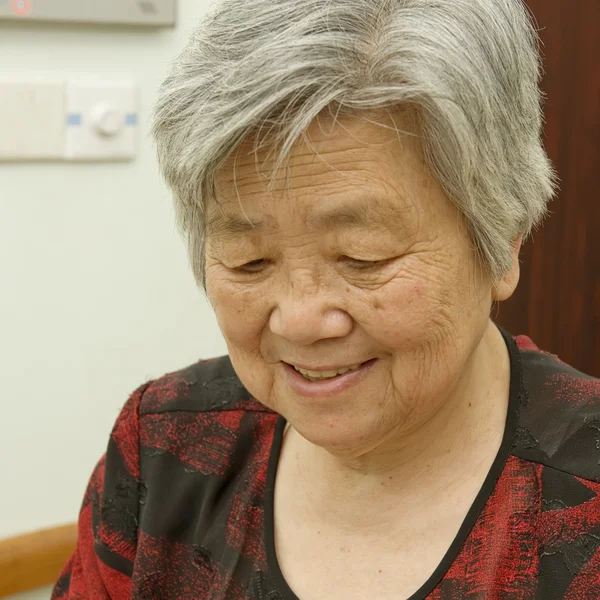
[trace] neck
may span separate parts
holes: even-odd
[[[284,443],[292,450],[288,455],[295,464],[291,466],[301,490],[298,500],[308,511],[312,505],[321,515],[326,510],[328,520],[339,518],[339,523],[350,523],[360,527],[361,520],[369,520],[363,526],[373,526],[373,519],[383,522],[387,510],[395,514],[403,502],[410,505],[428,503],[434,498],[444,497],[473,480],[473,487],[478,487],[490,468],[502,441],[505,426],[510,382],[510,359],[502,336],[491,320],[460,381],[434,416],[413,431],[396,436],[392,435],[369,453],[358,458],[335,455],[312,444],[290,428]]]

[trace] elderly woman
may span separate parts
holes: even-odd
[[[510,297],[519,281],[519,246],[544,215],[557,180],[541,145],[540,66],[536,32],[521,0],[225,0],[216,5],[191,38],[161,90],[153,125],[162,171],[174,194],[178,218],[188,243],[194,274],[209,297],[230,355],[198,363],[145,384],[130,397],[116,423],[106,452],[92,476],[79,519],[79,545],[56,585],[53,599],[397,600],[402,599],[596,599],[600,597],[600,382],[571,368],[523,336],[513,338],[489,318],[495,304]]]

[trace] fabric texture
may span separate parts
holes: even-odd
[[[78,544],[55,586],[51,600],[297,600],[283,578],[275,557],[273,533],[273,489],[285,420],[250,397],[236,375],[228,357],[201,362],[140,386],[130,397],[116,421],[106,451],[91,476],[80,511]],[[600,596],[600,381],[581,373],[537,347],[528,336],[512,337],[502,331],[511,356],[511,391],[505,436],[499,454],[455,541],[432,576],[409,600],[530,600],[597,600]]]

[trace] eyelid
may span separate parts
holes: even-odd
[[[359,270],[367,270],[373,268],[380,267],[390,262],[393,258],[377,260],[366,260],[354,258],[347,256],[342,256],[339,260],[347,263],[352,268]],[[268,266],[269,262],[267,259],[255,259],[232,269],[236,271],[245,274],[256,274],[260,273]]]
[[[233,269],[239,272],[246,274],[256,274],[261,272],[266,265],[267,261],[264,259],[258,259],[251,261]],[[254,270],[252,268],[256,266],[260,268]]]
[[[364,270],[375,267],[380,266],[390,261],[392,259],[387,259],[371,261],[364,260],[352,258],[352,257],[345,256],[341,259],[348,263],[349,263],[351,267],[360,270]]]

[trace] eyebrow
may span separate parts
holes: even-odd
[[[380,211],[375,208],[371,203],[372,201],[366,199],[362,202],[335,208],[320,213],[312,214],[308,217],[307,226],[312,229],[325,230],[347,228],[368,228],[374,225],[377,220],[377,215]]]
[[[240,234],[248,233],[253,231],[258,232],[264,231],[265,227],[264,221],[260,220],[255,222],[248,219],[242,218],[236,215],[229,215],[222,213],[218,213],[207,218],[205,226],[207,236],[214,237],[234,237]]]
[[[393,212],[377,197],[367,197],[362,200],[327,210],[310,214],[307,220],[307,227],[312,230],[321,231],[346,228],[359,228],[366,229],[375,226],[386,229],[390,227],[390,219],[398,217],[402,209]],[[264,219],[253,220],[243,217],[238,214],[228,214],[224,211],[219,211],[207,218],[206,225],[206,235],[211,237],[220,238],[234,237],[252,232],[259,233],[277,229],[272,225],[268,225]]]

